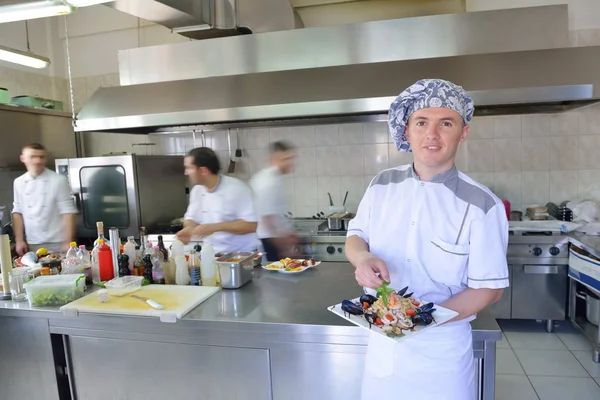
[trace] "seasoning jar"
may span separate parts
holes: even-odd
[[[40,275],[43,276],[47,276],[51,275],[51,272],[49,267],[42,267],[40,271]]]

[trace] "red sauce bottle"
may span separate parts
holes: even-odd
[[[98,263],[100,279],[102,282],[110,280],[114,278],[114,269],[113,264],[112,251],[110,247],[104,243],[104,240],[99,240],[100,245],[98,249]]]

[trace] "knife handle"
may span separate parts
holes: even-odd
[[[146,303],[152,307],[159,310],[165,308],[162,305],[151,299],[147,299],[149,300],[146,300]]]

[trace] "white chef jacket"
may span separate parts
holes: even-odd
[[[198,224],[205,224],[227,222],[242,220],[249,222],[257,222],[254,206],[252,191],[249,186],[239,179],[221,174],[217,185],[211,193],[203,185],[195,185],[191,191],[189,205],[183,219],[193,221]],[[225,251],[249,251],[261,248],[256,233],[238,235],[226,232],[217,232],[204,239],[204,242],[211,244],[217,253]]]
[[[277,167],[270,167],[259,172],[251,179],[250,185],[254,193],[254,198],[257,215],[259,219],[258,223],[257,234],[260,239],[279,237],[282,232],[290,232],[293,228],[293,223],[284,215],[291,210],[291,208],[284,190],[284,180],[283,176]],[[275,230],[270,229],[261,219],[266,216],[273,216],[275,219]]]
[[[503,288],[509,285],[506,255],[508,240],[508,224],[502,202],[488,189],[454,168],[436,176],[429,182],[422,182],[410,164],[383,171],[373,179],[360,204],[356,217],[349,223],[348,236],[359,236],[367,242],[372,253],[384,261],[390,272],[391,287],[398,289],[408,286],[415,297],[439,304],[467,288]],[[381,393],[393,392],[397,387],[402,387],[402,397],[413,398],[455,400],[474,400],[476,387],[470,322],[475,316],[439,326],[406,340],[395,343],[375,333],[371,334],[368,346],[361,398],[365,400],[378,399]]]
[[[46,168],[40,175],[34,177],[27,172],[14,180],[14,196],[13,213],[18,213],[23,216],[26,239],[29,244],[58,243],[63,242],[63,225],[61,216],[65,214],[78,214],[72,198],[70,188],[66,178]]]

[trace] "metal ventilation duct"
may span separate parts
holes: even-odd
[[[120,53],[121,83],[128,86],[100,89],[88,101],[78,116],[77,129],[83,131],[137,132],[141,133],[160,132],[180,126],[230,126],[247,123],[314,123],[313,119],[346,119],[369,118],[386,112],[394,96],[416,80],[427,77],[447,79],[461,85],[475,97],[476,113],[481,115],[561,111],[600,99],[600,47],[568,48],[567,6],[551,6],[536,8],[468,13],[382,21],[287,31],[128,50]]]
[[[117,0],[104,5],[118,10],[164,26],[184,36],[194,39],[209,39],[278,30],[301,28],[302,23],[287,0]]]

